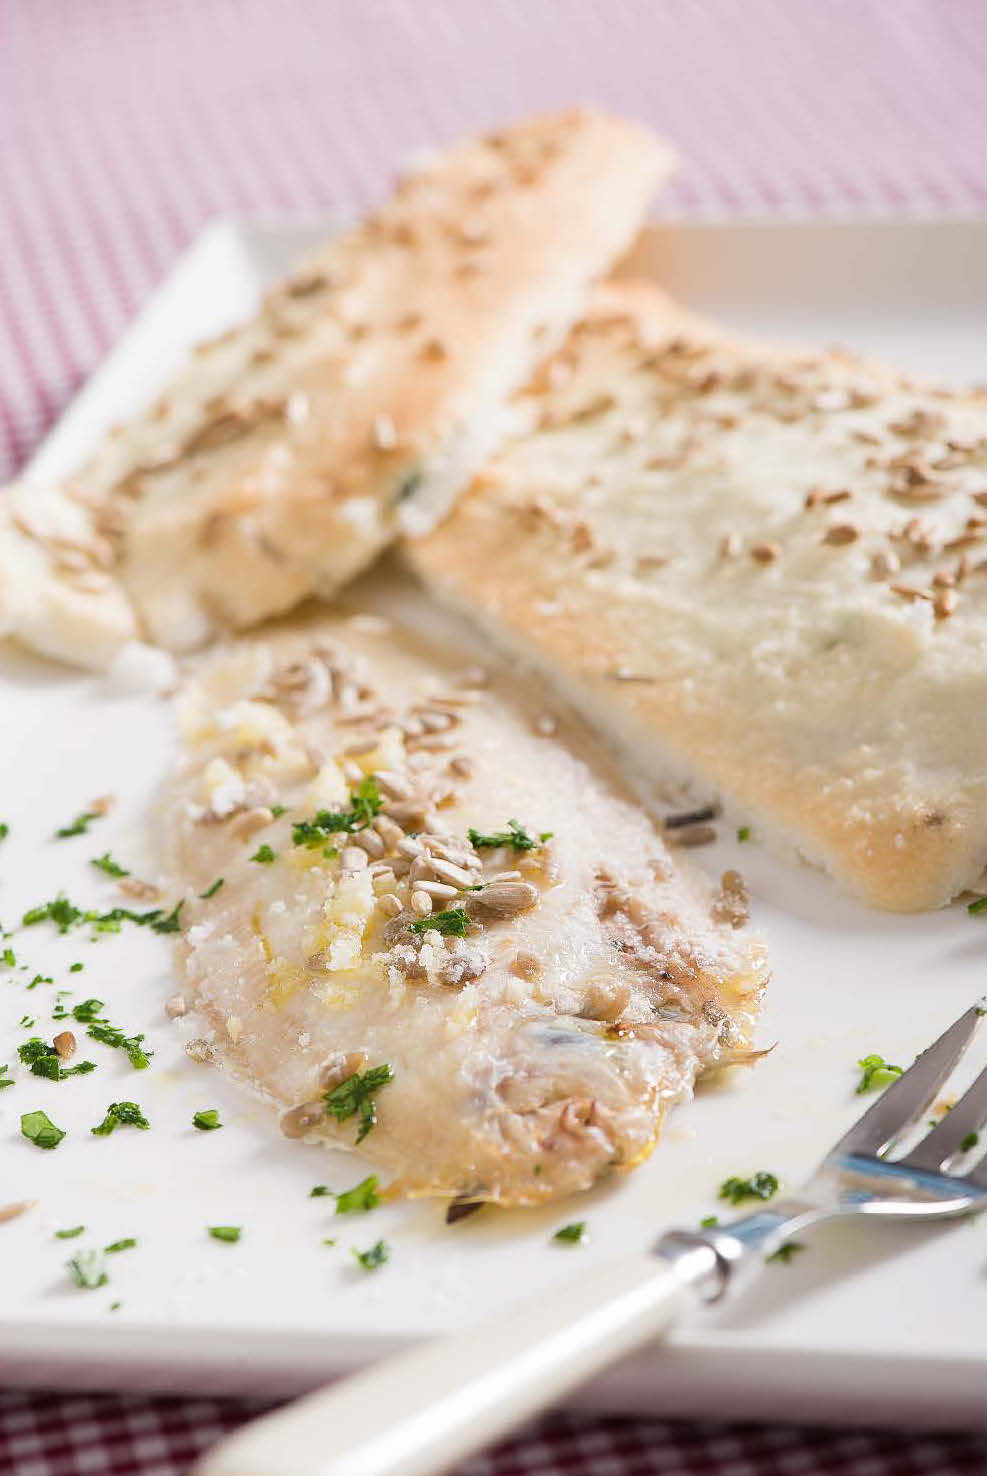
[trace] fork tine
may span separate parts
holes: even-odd
[[[888,1149],[927,1109],[949,1076],[968,1045],[980,1020],[987,1012],[987,995],[969,1009],[928,1048],[918,1056],[912,1066],[888,1088],[833,1148],[829,1156],[856,1153],[878,1155]]]
[[[979,1135],[987,1123],[987,1068],[985,1068],[959,1100],[930,1133],[907,1155],[899,1161],[910,1167],[938,1171],[960,1151],[960,1143],[970,1134]]]

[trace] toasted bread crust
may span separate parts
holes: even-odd
[[[761,832],[783,839],[870,905],[904,912],[938,906],[975,882],[984,865],[983,547],[982,396],[919,385],[886,368],[838,354],[808,354],[742,344],[688,314],[646,284],[600,289],[592,310],[527,396],[540,407],[540,429],[513,441],[489,464],[444,527],[408,547],[408,558],[430,586],[535,663],[598,724],[630,748],[644,767],[657,744],[674,767],[725,798]]]

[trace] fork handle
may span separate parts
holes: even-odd
[[[651,1255],[600,1264],[578,1281],[555,1288],[460,1333],[415,1348],[249,1424],[211,1451],[196,1469],[196,1476],[436,1476],[669,1326],[690,1293],[715,1267],[715,1253],[707,1246],[695,1246],[668,1259]]]

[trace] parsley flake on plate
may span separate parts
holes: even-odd
[[[352,1254],[357,1262],[364,1270],[369,1272],[378,1269],[390,1259],[390,1249],[387,1243],[379,1239],[372,1247],[364,1251],[352,1250]]]
[[[856,1094],[861,1094],[888,1086],[902,1074],[903,1068],[888,1062],[880,1054],[872,1053],[856,1062],[861,1070],[861,1078],[856,1088]]]
[[[152,1053],[144,1048],[144,1033],[127,1036],[122,1029],[112,1024],[101,1015],[105,1002],[96,998],[90,998],[72,1007],[71,1013],[76,1021],[87,1026],[87,1035],[94,1040],[125,1052],[134,1070],[147,1069]]]
[[[719,1197],[736,1205],[748,1199],[768,1200],[777,1192],[780,1182],[774,1174],[764,1171],[754,1173],[748,1180],[737,1177],[729,1177],[720,1186]]]
[[[109,1136],[120,1125],[128,1125],[143,1130],[149,1129],[150,1125],[138,1104],[128,1101],[110,1103],[103,1121],[91,1129],[91,1134],[99,1136]]]
[[[47,1079],[58,1081],[77,1075],[88,1074],[96,1069],[95,1062],[83,1061],[71,1067],[64,1067],[55,1047],[37,1037],[32,1037],[18,1047],[18,1055],[22,1063],[29,1066],[32,1074]]]
[[[242,1227],[234,1226],[220,1226],[208,1226],[207,1231],[210,1237],[216,1240],[227,1243],[237,1243],[242,1237]]]
[[[201,900],[207,900],[216,894],[224,884],[224,877],[219,877],[203,892],[198,895]]]
[[[315,1198],[322,1197],[329,1197],[333,1195],[333,1191],[327,1185],[321,1184],[317,1184],[310,1190],[309,1197]]]
[[[272,864],[276,859],[276,854],[269,844],[263,843],[249,859],[253,862],[261,864]]]
[[[980,1140],[979,1133],[975,1131],[970,1131],[962,1137],[958,1146],[961,1152],[968,1152],[978,1146]]]
[[[967,910],[972,917],[987,912],[987,895],[976,899],[968,904]]]
[[[380,1202],[378,1191],[378,1180],[376,1175],[370,1175],[349,1190],[336,1195],[336,1214],[367,1212],[377,1207]]]
[[[204,1109],[194,1113],[192,1120],[193,1126],[202,1131],[210,1131],[218,1129],[224,1125],[220,1121],[218,1109]]]
[[[107,875],[114,878],[127,877],[131,875],[130,871],[114,860],[110,852],[106,850],[101,857],[91,858],[90,865]]]
[[[383,1064],[369,1069],[363,1073],[355,1073],[324,1094],[324,1100],[328,1113],[340,1123],[355,1115],[359,1116],[359,1128],[355,1142],[360,1143],[376,1124],[377,1116],[374,1095],[394,1078],[389,1064]]]
[[[87,833],[90,825],[94,821],[103,817],[99,811],[83,812],[78,815],[68,824],[58,829],[55,833],[56,839],[68,838]]]
[[[74,1227],[58,1230],[54,1234],[54,1238],[65,1240],[74,1239],[84,1233],[85,1225],[79,1225]]]
[[[77,1287],[85,1289],[98,1289],[109,1281],[102,1253],[96,1250],[85,1250],[79,1252],[66,1263],[66,1268]]]
[[[109,1244],[104,1247],[104,1253],[109,1254],[118,1253],[137,1246],[138,1242],[135,1237],[125,1237]]]
[[[12,1087],[16,1084],[13,1079],[9,1078],[9,1066],[6,1064],[0,1064],[0,1091],[8,1087]]]
[[[552,1237],[553,1242],[568,1245],[582,1244],[588,1239],[586,1221],[576,1221],[563,1226],[555,1232]]]
[[[21,1115],[21,1134],[41,1149],[50,1150],[56,1148],[67,1134],[55,1125],[44,1111],[38,1110]]]

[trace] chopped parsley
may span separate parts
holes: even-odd
[[[123,867],[113,859],[109,851],[105,851],[101,857],[91,858],[90,864],[107,875],[115,878],[126,877],[131,874],[128,869]]]
[[[118,1027],[113,1025],[100,1014],[105,1004],[97,998],[90,998],[73,1007],[71,1013],[76,1021],[87,1026],[87,1035],[93,1039],[110,1046],[125,1051],[134,1070],[146,1069],[153,1053],[143,1047],[145,1037],[143,1033],[128,1036]]]
[[[506,830],[487,834],[482,833],[472,828],[468,832],[469,839],[475,849],[509,847],[516,851],[528,851],[534,849],[538,843],[518,821],[512,818],[508,820]],[[550,832],[544,832],[540,837],[541,842],[550,838]]]
[[[703,1217],[700,1221],[700,1228],[706,1229],[719,1227],[719,1218],[716,1214],[711,1214]]]
[[[774,1174],[764,1171],[754,1173],[748,1180],[737,1177],[730,1177],[721,1184],[718,1197],[737,1205],[748,1199],[768,1200],[778,1191],[779,1181]]]
[[[23,926],[32,926],[50,920],[56,923],[60,932],[64,933],[84,918],[84,913],[61,894],[53,900],[29,910],[23,914],[22,921]]]
[[[378,1181],[376,1175],[370,1175],[352,1188],[336,1196],[336,1214],[367,1212],[379,1206]]]
[[[117,907],[104,912],[80,909],[62,894],[54,899],[30,909],[22,915],[22,926],[32,926],[48,921],[55,922],[60,933],[66,933],[76,926],[89,924],[94,934],[118,933],[124,920],[140,926],[148,926],[157,933],[172,933],[180,930],[179,916],[182,902],[178,902],[170,914],[163,916],[160,908],[141,913],[122,907]]]
[[[282,804],[275,804],[270,807],[271,814],[273,819],[277,819],[286,812],[288,807]]]
[[[57,1052],[54,1047],[37,1037],[32,1037],[18,1047],[18,1055],[22,1063],[29,1066],[32,1074],[47,1079],[58,1081],[77,1075],[90,1073],[96,1069],[95,1062],[83,1061],[72,1067],[63,1067]]]
[[[218,877],[209,888],[199,895],[200,900],[207,900],[216,894],[224,884],[224,877]]]
[[[970,915],[975,916],[987,912],[987,895],[976,899],[968,904],[967,910]]]
[[[54,1232],[55,1238],[63,1240],[75,1239],[85,1231],[85,1225],[79,1225],[74,1227],[64,1229]]]
[[[888,1062],[880,1055],[875,1053],[860,1059],[857,1064],[861,1070],[861,1078],[856,1088],[856,1094],[862,1094],[888,1086],[896,1079],[901,1076],[903,1068]]]
[[[354,1115],[359,1115],[359,1127],[355,1142],[360,1143],[376,1125],[377,1118],[374,1094],[393,1080],[393,1074],[389,1065],[383,1064],[361,1073],[355,1073],[324,1094],[325,1104],[329,1114],[341,1123]]]
[[[330,1197],[334,1192],[326,1185],[322,1184],[317,1184],[310,1190],[309,1197],[315,1198],[322,1197]]]
[[[218,1109],[197,1110],[192,1119],[193,1126],[202,1131],[210,1131],[218,1129],[224,1125],[220,1121]]]
[[[130,920],[140,921],[143,926],[145,919],[155,933],[168,934],[180,931],[181,926],[180,917],[180,912],[184,902],[180,900],[175,906],[170,913],[163,917],[160,916],[160,910],[155,910],[156,916],[151,914],[144,914],[137,917],[130,915]]]
[[[354,1248],[352,1253],[356,1261],[365,1271],[370,1272],[378,1269],[390,1259],[390,1248],[384,1240],[379,1240],[367,1250],[361,1252]]]
[[[555,1232],[552,1237],[553,1242],[569,1245],[582,1244],[587,1238],[587,1227],[585,1221],[576,1221],[563,1226]]]
[[[738,828],[736,834],[736,838],[739,843],[745,843],[749,841],[751,837],[751,828],[745,825]]]
[[[15,1081],[9,1078],[9,1066],[3,1063],[0,1067],[0,1090],[9,1087],[14,1087]]]
[[[60,828],[55,832],[55,838],[67,838],[87,833],[90,825],[94,821],[102,817],[99,811],[95,812],[83,812],[76,816],[74,820],[67,825]]]
[[[228,1243],[237,1243],[242,1237],[242,1227],[218,1225],[220,1226],[207,1226],[207,1232],[211,1238]]]
[[[979,1133],[975,1131],[971,1131],[964,1135],[959,1144],[959,1150],[963,1152],[967,1152],[978,1146],[980,1140]]]
[[[795,1241],[790,1241],[780,1246],[775,1252],[765,1258],[767,1262],[778,1262],[784,1264],[790,1263],[796,1255],[806,1249],[805,1244]]]
[[[72,963],[69,968],[69,973],[77,973],[83,971],[84,965],[82,962],[77,961]]]
[[[409,930],[419,935],[429,931],[435,931],[445,936],[464,937],[470,924],[469,916],[463,908],[455,908],[428,915],[409,924]]]
[[[6,839],[10,832],[9,824],[5,822],[0,822],[0,842]]]
[[[44,1111],[38,1110],[21,1115],[21,1134],[41,1149],[50,1150],[56,1148],[67,1134],[55,1125]]]
[[[376,781],[368,775],[350,794],[350,809],[343,811],[319,810],[312,820],[295,823],[291,832],[294,845],[315,848],[325,845],[333,834],[342,832],[349,833],[366,828],[380,811],[383,803]]]
[[[270,864],[274,862],[276,858],[276,854],[269,844],[263,843],[258,849],[249,859],[253,862],[264,864]]]
[[[104,1247],[104,1253],[108,1254],[112,1254],[136,1247],[138,1243],[136,1238],[132,1237],[126,1237],[111,1243]]]
[[[102,1253],[96,1250],[85,1250],[78,1253],[66,1263],[66,1267],[76,1286],[85,1289],[98,1289],[109,1281]]]
[[[12,968],[16,966],[17,960],[14,951],[7,945],[0,954],[0,962],[6,967]]]
[[[118,1125],[129,1125],[145,1131],[151,1126],[137,1103],[129,1101],[111,1103],[102,1122],[90,1130],[94,1136],[109,1136]]]
[[[72,1008],[70,1012],[77,1022],[87,1024],[98,1022],[104,1005],[103,1001],[95,997],[91,997],[81,1002]]]

